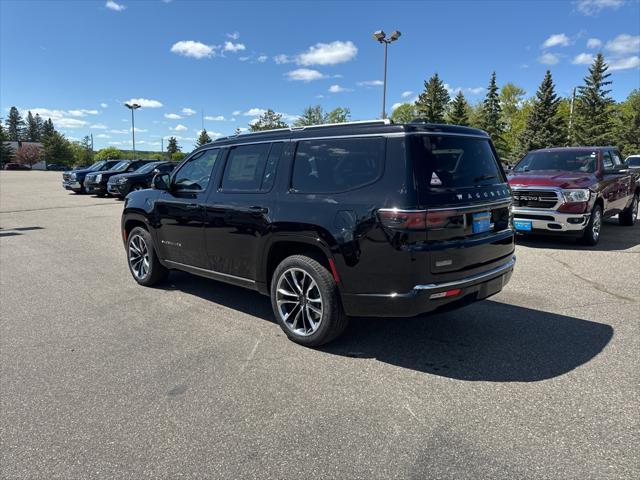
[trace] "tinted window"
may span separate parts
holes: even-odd
[[[381,138],[352,138],[348,139],[304,140],[298,142],[294,163],[292,182],[292,186],[296,191],[305,192],[327,193],[344,191],[368,184],[376,180],[382,172],[385,149],[385,140]]]
[[[635,167],[640,166],[640,157],[634,156],[635,157],[630,157],[626,160],[626,164],[630,166],[634,166]]]
[[[209,182],[213,167],[219,155],[219,149],[209,149],[201,152],[190,158],[187,162],[183,164],[174,177],[173,182],[173,186],[178,190],[193,190],[197,191],[206,189]]]
[[[604,169],[612,169],[614,165],[610,154],[607,150],[603,154],[603,163]]]
[[[222,189],[229,191],[254,191],[269,190],[273,182],[273,178],[275,173],[275,165],[282,150],[282,143],[271,144],[270,143],[240,146],[231,148],[226,165],[222,181]]]
[[[159,163],[147,163],[140,167],[137,171],[138,173],[143,174],[149,173],[153,171],[154,169],[159,167]]]
[[[538,151],[530,152],[515,166],[514,171],[518,172],[544,170],[556,170],[586,172],[594,172],[596,168],[597,156],[597,152],[585,150],[581,151],[569,150],[558,150],[554,151]]]
[[[430,189],[458,188],[471,187],[501,183],[505,181],[492,149],[487,139],[449,136],[414,135],[410,137],[411,154],[419,181]]]
[[[620,157],[616,151],[612,151],[611,153],[614,165],[617,166],[618,166],[622,165],[622,161]]]
[[[162,164],[158,166],[157,167],[161,174],[162,173],[170,173],[174,170],[175,166],[175,164]]]

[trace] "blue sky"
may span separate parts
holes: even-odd
[[[383,47],[372,39],[372,32],[381,28],[389,33],[395,29],[402,31],[400,40],[389,47],[388,110],[395,104],[414,99],[423,86],[423,81],[437,71],[453,92],[461,88],[472,104],[482,99],[491,71],[496,70],[499,84],[512,81],[533,95],[547,68],[551,68],[560,95],[567,95],[574,86],[581,84],[593,55],[601,50],[612,67],[613,97],[619,101],[640,85],[640,2],[633,0],[522,1],[338,2],[214,2],[179,0],[135,0],[18,1],[0,0],[0,108],[4,118],[11,105],[52,117],[56,127],[74,140],[93,132],[96,149],[111,145],[121,148],[131,148],[130,115],[122,103],[137,98],[144,107],[136,112],[137,149],[160,150],[160,139],[176,135],[184,151],[191,150],[205,114],[204,127],[214,135],[232,134],[236,127],[244,128],[262,110],[271,107],[290,121],[306,106],[320,103],[326,111],[341,105],[351,108],[353,120],[380,117]]]

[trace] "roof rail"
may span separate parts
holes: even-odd
[[[291,131],[303,130],[313,128],[318,128],[330,126],[344,126],[351,125],[374,124],[383,124],[387,125],[392,123],[389,119],[376,119],[372,120],[366,120],[346,122],[334,123],[322,124],[306,126],[296,127],[289,127]]]

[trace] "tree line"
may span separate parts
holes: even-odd
[[[624,102],[616,103],[610,96],[610,74],[602,54],[598,54],[589,68],[583,84],[576,89],[575,98],[561,98],[556,93],[551,71],[547,71],[534,97],[525,100],[525,90],[509,82],[498,89],[495,72],[491,75],[484,100],[475,105],[470,105],[460,90],[452,100],[443,81],[437,73],[424,83],[424,89],[414,103],[404,103],[394,110],[391,117],[394,122],[404,123],[420,117],[428,122],[456,124],[481,128],[490,134],[501,157],[507,160],[517,160],[529,150],[548,147],[588,145],[592,146],[617,145],[625,155],[640,152],[640,90],[634,89]]]

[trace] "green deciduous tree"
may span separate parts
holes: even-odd
[[[621,150],[623,156],[640,153],[640,89],[635,89],[629,95],[626,100],[617,106],[615,120],[614,124],[615,128],[615,143]]]
[[[450,98],[447,90],[436,72],[429,80],[424,82],[424,90],[419,96],[415,104],[419,116],[428,122],[433,123],[444,123],[448,105]]]
[[[205,129],[203,129],[200,133],[197,140],[196,145],[196,147],[200,147],[204,145],[212,142],[212,140]]]
[[[185,156],[185,155],[183,152],[179,151],[172,153],[170,157],[172,161],[177,162],[182,160]]]
[[[565,142],[566,136],[566,132],[562,124],[562,119],[558,114],[558,108],[560,101],[556,94],[551,72],[547,70],[544,78],[536,93],[530,113],[527,119],[525,128],[521,133],[518,139],[519,145],[519,152],[522,154],[534,149],[562,146]]]
[[[7,134],[10,141],[20,141],[25,139],[24,132],[25,134],[25,124],[17,108],[14,106],[10,108],[10,111],[6,121]]]
[[[345,107],[337,107],[326,114],[324,118],[324,123],[328,124],[341,123],[345,123],[349,121],[351,113],[350,109]]]
[[[513,159],[516,155],[518,148],[518,138],[522,130],[516,127],[525,125],[521,122],[517,122],[525,94],[525,90],[514,84],[509,82],[501,87],[499,96],[502,113],[502,118],[504,125],[503,141],[505,154],[508,159]]]
[[[249,124],[249,128],[252,132],[282,128],[287,128],[288,126],[282,119],[282,115],[276,112],[271,109],[269,109],[261,115],[257,120]]]
[[[462,92],[459,90],[454,99],[451,103],[448,118],[449,123],[457,125],[468,126],[469,124],[469,106]]]
[[[171,137],[168,139],[167,150],[167,154],[171,157],[176,153],[181,151],[181,149],[175,137]]]
[[[98,161],[107,160],[119,159],[123,158],[123,152],[116,147],[110,146],[112,147],[107,147],[102,149],[96,153],[94,160]]]
[[[613,110],[614,101],[609,95],[611,90],[607,88],[612,82],[608,79],[611,74],[607,72],[608,66],[605,62],[603,55],[599,52],[589,68],[589,75],[584,78],[585,85],[578,88],[578,93],[575,105],[575,142],[579,145],[607,145],[613,143],[614,139],[613,118],[614,108]]]
[[[392,112],[391,117],[390,117],[393,122],[399,124],[407,123],[411,121],[417,117],[417,111],[415,105],[410,103],[403,103],[395,108]]]
[[[48,163],[58,163],[68,165],[72,165],[74,160],[73,153],[70,143],[65,137],[65,136],[54,130],[53,134],[46,136],[43,142],[45,158]]]

